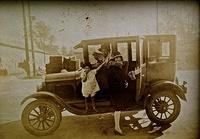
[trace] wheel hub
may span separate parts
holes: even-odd
[[[157,102],[155,106],[156,110],[160,113],[165,113],[168,109],[168,104],[164,101],[160,101],[158,102]]]
[[[44,114],[40,114],[42,115],[39,115],[38,120],[40,121],[44,121],[46,118]]]

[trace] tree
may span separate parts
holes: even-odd
[[[37,21],[39,22],[36,22],[34,26],[33,33],[34,42],[38,48],[42,50],[45,53],[57,54],[58,53],[57,49],[58,51],[58,46],[54,44],[55,42],[55,37],[51,32],[51,28],[42,21]]]

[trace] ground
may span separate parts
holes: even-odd
[[[199,121],[198,116],[199,104],[198,106],[199,97],[198,93],[199,89],[199,78],[198,80],[199,71],[179,71],[177,75],[182,82],[184,80],[188,82],[188,93],[186,94],[187,102],[181,101],[182,108],[179,117],[172,124],[161,127],[154,124],[150,122],[146,115],[145,111],[133,112],[123,112],[121,118],[121,125],[122,129],[125,133],[125,136],[115,136],[113,133],[113,125],[114,127],[113,115],[110,113],[101,115],[85,116],[79,116],[71,114],[68,112],[64,112],[62,121],[60,126],[57,131],[50,135],[42,137],[37,137],[32,135],[25,131],[21,123],[20,118],[21,110],[24,108],[19,105],[22,99],[30,94],[36,89],[36,85],[40,83],[43,79],[20,79],[13,76],[4,77],[0,77],[0,139],[10,139],[14,138],[27,139],[27,138],[32,139],[36,138],[47,139],[57,138],[58,139],[77,139],[86,138],[106,139],[111,138],[115,139],[119,138],[152,139],[156,138],[163,139],[175,139],[179,138],[184,139],[198,139],[198,123]]]

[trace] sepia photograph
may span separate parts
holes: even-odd
[[[104,1],[106,0],[54,1],[46,0],[42,1],[24,0],[7,1],[3,0],[0,4],[0,139],[7,139],[90,139],[178,139],[200,139],[200,116],[199,74],[200,70],[199,59],[199,2],[194,0],[177,1],[163,0],[140,1],[118,0]]]

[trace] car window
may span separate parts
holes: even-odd
[[[140,39],[139,43],[140,55],[140,64],[143,64],[144,62],[143,51],[144,53],[143,47],[144,49],[143,44],[143,39]]]
[[[136,42],[131,42],[131,47],[132,57],[132,61],[136,61]]]
[[[162,56],[165,57],[169,57],[170,55],[170,42],[162,42]]]
[[[128,61],[128,43],[125,42],[121,43],[123,42],[119,42],[118,44],[117,42],[117,47],[119,52],[120,52],[123,57],[124,62],[125,61]]]
[[[170,43],[169,41],[155,40],[150,40],[148,43],[148,61],[151,62],[167,62],[169,60],[170,56]]]
[[[159,56],[159,53],[160,49],[159,44],[157,40],[150,40],[148,43],[148,57],[151,58],[155,58]]]

